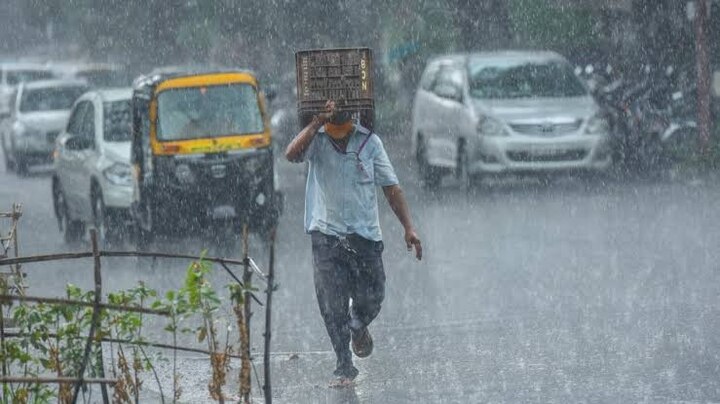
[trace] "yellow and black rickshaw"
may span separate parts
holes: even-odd
[[[282,208],[282,195],[278,192],[272,147],[272,138],[263,94],[254,75],[247,71],[224,71],[186,74],[158,75],[136,79],[132,98],[133,118],[132,160],[134,172],[134,192],[131,211],[136,227],[139,244],[145,244],[158,234],[172,234],[179,230],[206,228],[220,221],[232,224],[236,230],[247,223],[252,231],[266,232],[275,226]]]

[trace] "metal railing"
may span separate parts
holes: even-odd
[[[230,357],[239,358],[241,362],[240,381],[240,393],[242,402],[250,403],[252,360],[249,337],[251,309],[251,300],[265,307],[264,353],[263,357],[264,371],[263,395],[267,404],[272,402],[270,378],[270,354],[272,293],[276,287],[274,283],[274,255],[275,233],[271,231],[270,244],[269,269],[267,274],[263,273],[248,253],[248,232],[246,226],[243,232],[243,260],[168,253],[128,251],[107,251],[99,249],[96,230],[90,229],[91,251],[28,256],[19,256],[17,246],[17,221],[21,214],[14,204],[11,214],[0,214],[0,217],[13,217],[12,241],[14,239],[15,257],[7,257],[7,253],[0,258],[0,267],[8,266],[12,269],[11,273],[16,277],[22,264],[93,258],[94,293],[92,302],[37,296],[28,296],[24,293],[11,293],[6,287],[0,295],[0,302],[41,303],[52,305],[83,306],[92,308],[92,316],[79,369],[76,377],[10,376],[4,359],[0,360],[2,364],[2,373],[0,381],[4,385],[8,383],[55,384],[74,383],[72,403],[77,402],[80,389],[86,384],[100,384],[104,403],[110,403],[106,385],[113,386],[118,383],[117,379],[105,378],[104,373],[95,378],[84,377],[93,345],[101,349],[104,342],[148,346],[157,348],[199,353],[211,356],[220,353],[191,347],[144,341],[135,341],[110,338],[96,335],[101,321],[100,316],[101,310],[142,313],[168,317],[170,312],[143,307],[117,305],[104,302],[102,296],[102,257],[139,257],[181,259],[212,262],[220,265],[231,279],[238,284],[245,292],[243,312],[244,324],[240,324],[240,355],[229,354]],[[23,337],[22,333],[8,331],[3,327],[4,315],[0,309],[0,353],[5,353],[5,339]],[[266,285],[264,302],[246,286],[250,284],[253,273]],[[232,270],[231,266],[242,267],[242,279]],[[99,369],[105,369],[101,363]]]

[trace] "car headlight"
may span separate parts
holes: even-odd
[[[609,132],[609,124],[606,118],[600,115],[595,115],[589,119],[586,128],[586,134],[594,135],[601,134],[605,134]]]
[[[502,122],[498,120],[493,118],[486,117],[482,118],[478,125],[478,134],[481,136],[488,136],[495,137],[508,136],[508,133],[505,128]]]
[[[183,183],[189,184],[195,182],[195,176],[190,167],[186,164],[178,164],[175,168],[175,174],[179,181]]]
[[[105,169],[103,172],[104,177],[111,183],[115,185],[124,186],[132,186],[132,168],[130,165],[122,163],[116,163],[111,166]]]

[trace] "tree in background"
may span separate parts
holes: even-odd
[[[24,22],[37,28],[49,36],[53,36],[54,27],[62,26],[64,13],[63,14],[64,2],[61,0],[25,0],[20,3],[22,12],[25,17]]]
[[[460,47],[467,51],[503,48],[509,46],[512,40],[509,11],[505,0],[454,0],[454,20],[459,32],[460,42]]]
[[[509,0],[508,4],[511,28],[515,35],[517,45],[526,48],[541,48],[558,50],[562,53],[566,50],[597,46],[599,35],[595,28],[594,16],[591,10],[586,7],[571,6],[559,6],[548,0]]]
[[[383,35],[381,47],[384,51],[377,56],[378,62],[385,65],[389,84],[396,88],[405,99],[411,96],[427,59],[435,55],[453,52],[458,48],[459,36],[457,28],[454,23],[455,12],[453,0],[441,0],[437,1],[425,0],[418,1],[406,0],[396,0],[392,12],[383,16]]]

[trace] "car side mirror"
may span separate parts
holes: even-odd
[[[462,102],[462,93],[459,87],[448,84],[439,83],[441,84],[436,85],[434,91],[439,97],[448,99],[459,102]]]
[[[67,139],[65,143],[65,147],[69,150],[78,151],[86,150],[92,148],[94,144],[93,139],[84,137],[74,136]]]
[[[267,86],[264,90],[265,99],[269,102],[272,102],[276,97],[277,96],[277,92],[275,88],[271,86]]]

